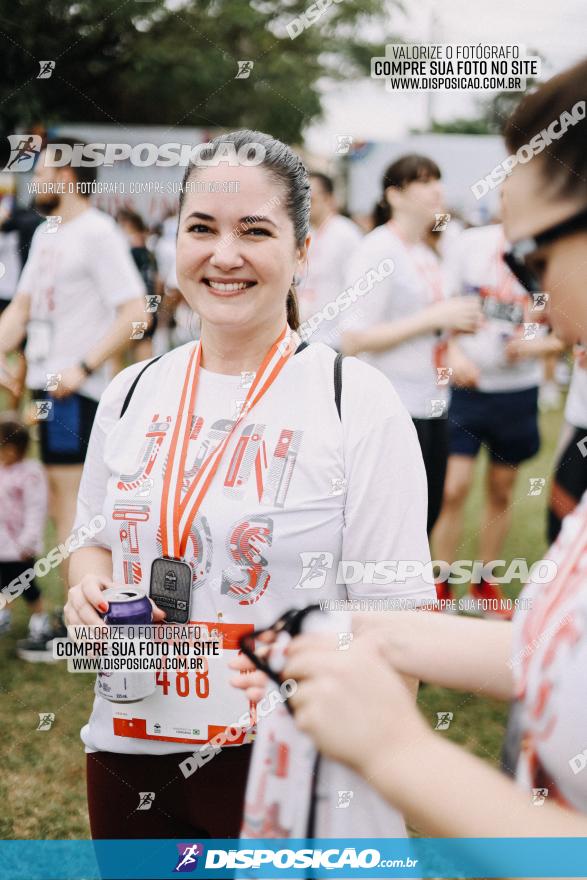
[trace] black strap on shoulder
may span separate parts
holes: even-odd
[[[345,356],[341,353],[337,353],[334,362],[334,378],[335,402],[339,417],[341,420],[341,405],[342,383],[342,362]]]
[[[123,417],[128,407],[136,387],[143,374],[149,367],[160,359],[162,355],[154,358],[147,363],[135,378],[129,389],[125,398],[121,409],[119,418]]]
[[[340,419],[341,417],[342,370],[342,361],[345,355],[337,353],[334,363],[334,377],[335,399],[336,407]],[[137,385],[143,374],[150,366],[159,360],[162,356],[160,355],[147,363],[135,378],[128,391],[121,408],[119,418],[123,417],[129,405]],[[308,341],[302,341],[296,350],[295,355],[308,347]]]

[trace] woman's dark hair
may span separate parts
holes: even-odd
[[[430,180],[440,180],[441,172],[437,164],[431,159],[425,156],[417,154],[409,154],[401,157],[388,166],[383,176],[382,183],[382,198],[377,202],[373,211],[373,227],[381,226],[391,218],[391,208],[386,198],[386,190],[390,187],[401,189],[413,182],[417,181],[426,182]]]
[[[309,174],[310,179],[314,178],[319,181],[321,185],[324,192],[328,195],[334,195],[334,183],[333,179],[329,176],[321,172],[314,171],[310,171]]]
[[[0,415],[0,445],[13,446],[17,451],[20,460],[24,458],[29,444],[29,433],[27,428],[21,420],[16,412],[5,412]]]
[[[241,129],[215,137],[201,149],[196,160],[188,165],[182,183],[179,200],[179,212],[181,213],[189,180],[195,177],[200,167],[199,160],[206,163],[213,159],[218,148],[226,144],[232,144],[236,154],[246,154],[251,159],[263,152],[263,160],[255,164],[266,169],[283,188],[286,196],[285,208],[293,224],[295,240],[298,247],[302,246],[308,234],[310,226],[310,184],[307,170],[301,159],[284,143],[262,132],[245,129]],[[297,330],[300,325],[299,307],[293,281],[286,299],[287,322],[292,329]]]
[[[116,214],[116,223],[125,223],[133,228],[134,231],[138,233],[147,233],[148,229],[142,217],[138,213],[127,208],[120,208]]]
[[[77,182],[83,185],[78,194],[80,196],[86,198],[90,198],[92,185],[98,180],[98,171],[96,166],[83,166],[78,163],[74,164],[71,161],[60,167],[67,167],[71,169]],[[43,146],[43,149],[51,149],[63,145],[72,148],[72,149],[79,145],[84,151],[88,144],[80,138],[60,135],[47,139]]]
[[[549,195],[569,196],[575,193],[587,195],[587,123],[585,119],[585,103],[587,95],[587,59],[550,79],[522,99],[517,105],[504,127],[504,137],[508,150],[513,153],[529,143],[531,139],[542,132],[545,141],[544,130],[556,122],[555,138],[541,151],[539,167],[544,184],[549,185]],[[572,118],[564,131],[561,125],[563,113]]]

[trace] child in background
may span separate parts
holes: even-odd
[[[5,412],[0,417],[0,588],[4,588],[25,571],[34,566],[36,555],[42,551],[44,527],[47,515],[48,493],[46,479],[41,462],[25,457],[29,443],[29,431],[14,412]],[[29,605],[31,612],[29,623],[29,637],[17,643],[18,656],[30,662],[50,662],[52,658],[49,641],[54,635],[37,585],[34,578],[22,595]],[[11,608],[7,605],[0,609],[0,635],[10,629]]]

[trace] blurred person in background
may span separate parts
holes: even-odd
[[[5,202],[12,202],[11,197],[2,197],[0,201],[0,315],[12,301],[15,293],[21,268],[18,246],[18,234],[15,230],[9,231],[2,231],[2,217],[7,217],[11,209],[11,204],[7,206]],[[24,382],[25,368],[24,359],[18,358],[18,373],[13,390],[4,389],[8,397],[7,404],[8,408],[12,409],[17,408]]]
[[[301,318],[303,322],[335,301],[338,295],[344,290],[347,267],[355,249],[363,236],[354,222],[339,214],[332,178],[320,172],[310,172],[311,194],[311,222],[312,230],[307,269],[297,287],[300,303]],[[338,350],[340,346],[340,330],[344,325],[344,317],[337,315],[333,318],[328,318],[320,323],[310,337],[312,341],[321,341]]]
[[[0,414],[0,589],[7,588],[24,573],[34,567],[36,557],[42,550],[48,498],[47,480],[42,466],[37,460],[26,457],[29,444],[29,431],[14,411]],[[52,662],[50,639],[54,636],[54,628],[46,611],[40,589],[33,577],[22,594],[30,610],[28,638],[17,642],[17,651],[19,658],[32,662]],[[2,606],[0,610],[0,634],[7,633],[11,624],[11,610],[2,593]]]
[[[449,262],[452,286],[456,294],[470,296],[481,303],[483,321],[477,332],[451,339],[449,359],[452,370],[452,391],[448,422],[449,455],[441,514],[434,530],[433,542],[436,556],[449,564],[455,560],[461,539],[464,509],[473,483],[477,458],[482,446],[487,450],[490,458],[487,476],[485,505],[479,530],[480,558],[484,563],[499,559],[510,526],[513,496],[520,465],[538,452],[540,444],[538,428],[538,391],[543,371],[541,357],[562,349],[561,342],[539,325],[543,311],[534,309],[527,293],[502,260],[507,244],[500,223],[465,230],[452,248]],[[474,599],[496,599],[496,610],[486,613],[507,616],[511,615],[498,584],[483,579],[471,585]],[[437,585],[439,599],[449,600],[453,597],[449,580]]]
[[[549,499],[547,532],[549,543],[553,543],[559,534],[563,519],[574,510],[587,488],[587,350],[582,346],[576,346],[572,375],[565,410],[565,421],[561,432]]]
[[[33,400],[32,409],[39,431],[41,461],[45,464],[50,488],[50,511],[55,523],[57,543],[63,543],[71,532],[82,467],[99,398],[109,379],[108,361],[129,343],[134,322],[144,321],[145,287],[130,255],[124,237],[110,216],[92,207],[88,192],[96,178],[96,167],[54,166],[55,144],[75,145],[79,141],[61,136],[41,151],[35,167],[35,208],[48,218],[35,232],[29,255],[18,284],[16,296],[0,317],[0,382],[13,391],[17,380],[5,356],[16,350],[26,336],[27,384]]]
[[[158,308],[161,302],[162,285],[158,275],[157,259],[147,245],[149,231],[141,216],[137,212],[124,208],[117,211],[116,220],[130,247],[131,255],[145,285],[145,322],[150,324],[144,331],[143,338],[137,341],[132,350],[133,357],[136,362],[153,356],[153,345],[152,341],[157,328],[158,316]],[[119,370],[126,365],[123,361],[123,353],[119,353],[116,359],[119,363]]]
[[[19,275],[27,259],[34,231],[42,221],[42,216],[32,208],[19,206],[16,200],[15,191],[14,175],[2,173],[0,177],[0,315],[12,300],[15,294]],[[7,406],[14,409],[18,407],[25,381],[26,363],[23,357],[18,356],[12,365],[14,373],[14,385],[12,390],[4,389],[8,397]],[[24,350],[24,339],[19,348],[19,356]]]
[[[363,775],[425,835],[433,837],[585,837],[587,833],[587,775],[584,771],[587,702],[582,698],[587,660],[587,494],[564,522],[559,536],[547,554],[557,569],[550,583],[529,582],[521,595],[526,601],[516,611],[513,622],[473,620],[419,612],[380,614],[356,621],[358,636],[343,653],[331,637],[303,636],[291,643],[283,678],[296,678],[299,687],[291,699],[298,725],[327,757],[347,763]],[[582,105],[584,114],[561,138],[529,162],[517,164],[503,184],[503,223],[511,247],[507,263],[530,293],[549,291],[548,316],[557,337],[567,345],[587,344],[587,293],[583,274],[587,252],[587,124],[585,120],[587,60],[545,82],[521,100],[507,124],[505,134],[507,152],[513,154],[562,115]],[[516,779],[508,779],[481,759],[434,733],[412,702],[398,673],[411,675],[437,685],[511,701],[515,734],[504,754],[504,769]],[[536,808],[535,790],[548,797]],[[485,875],[495,873],[489,857]]]
[[[446,352],[449,332],[474,332],[481,318],[480,306],[475,298],[460,296],[449,298],[449,284],[438,256],[426,243],[437,214],[443,210],[443,193],[440,170],[434,161],[424,156],[412,154],[401,157],[388,167],[382,181],[383,194],[376,210],[377,227],[363,238],[354,252],[347,271],[346,287],[351,287],[388,261],[393,261],[392,271],[385,274],[360,299],[353,328],[342,334],[342,350],[348,354],[363,353],[367,361],[382,371],[390,380],[413,419],[418,435],[428,479],[428,533],[432,529],[440,511],[448,451],[447,427],[448,387]]]

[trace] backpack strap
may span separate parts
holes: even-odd
[[[334,363],[334,380],[335,402],[339,418],[341,418],[342,371],[342,361],[345,355],[338,353],[335,358]],[[149,367],[160,359],[162,355],[150,360],[136,376],[128,391],[121,408],[119,418],[123,417],[129,405],[137,385],[143,374]],[[308,347],[308,343],[304,340],[296,350],[295,354]]]
[[[159,360],[163,356],[161,355],[150,360],[136,376],[128,391],[121,408],[119,418],[123,417],[129,405],[134,392],[137,385],[144,372],[153,364]]]
[[[334,378],[335,402],[339,417],[341,420],[341,405],[342,383],[342,362],[345,356],[341,353],[337,353],[334,362]]]

